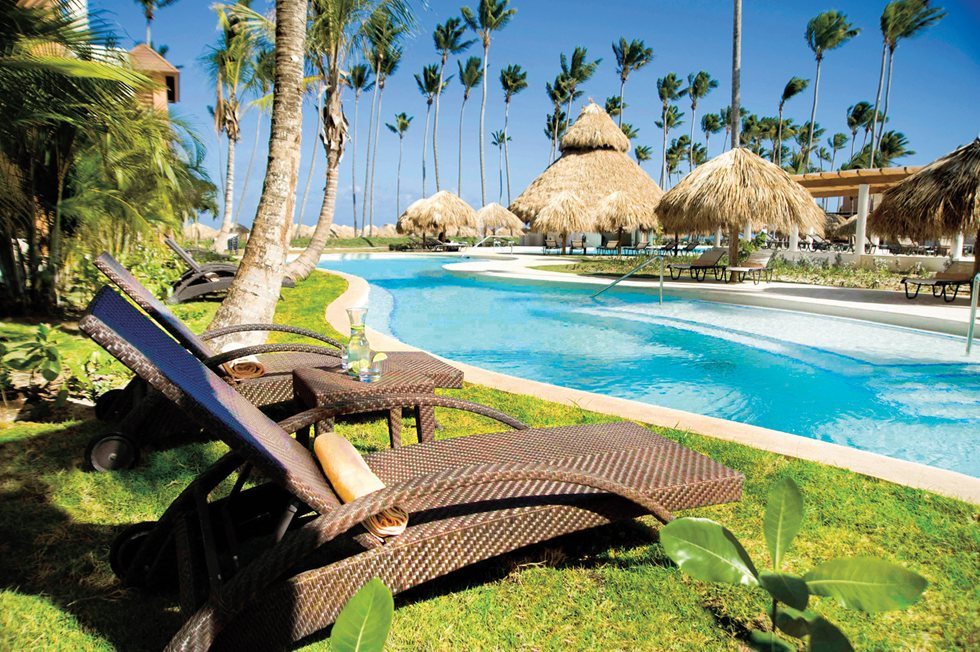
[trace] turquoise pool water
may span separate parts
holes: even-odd
[[[589,289],[453,275],[441,267],[459,258],[342,256],[324,258],[319,266],[360,276],[370,282],[368,325],[413,345],[453,359],[508,374],[747,423],[980,476],[980,363],[967,364],[960,338],[854,320],[669,297],[659,306],[654,294],[616,289],[593,301]]]

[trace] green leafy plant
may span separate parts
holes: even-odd
[[[35,385],[36,377],[40,376],[44,381],[42,386],[46,386],[58,378],[62,372],[62,363],[58,345],[54,337],[55,329],[49,325],[41,323],[36,330],[33,339],[16,345],[10,348],[5,356],[6,364],[12,369],[30,373],[31,386]]]
[[[373,578],[358,590],[346,604],[334,623],[330,637],[330,648],[332,652],[379,652],[383,649],[389,633],[394,613],[393,597],[387,586],[379,578]]]
[[[13,389],[13,384],[10,375],[10,370],[8,366],[5,362],[5,357],[7,353],[7,349],[4,342],[0,342],[0,395],[4,408],[9,407],[7,394]]]
[[[780,637],[778,632],[806,641],[808,650],[852,650],[848,637],[833,624],[809,608],[811,596],[836,598],[846,607],[870,613],[907,608],[918,601],[927,585],[926,579],[891,562],[872,558],[841,558],[824,562],[803,576],[783,572],[785,557],[803,522],[804,506],[803,496],[793,479],[784,478],[771,489],[763,521],[763,533],[772,563],[772,570],[757,570],[745,549],[731,532],[716,522],[701,518],[683,518],[675,520],[662,529],[660,539],[666,553],[683,572],[698,580],[760,588],[768,593],[772,601],[770,613],[772,631],[751,631],[750,645],[759,650],[796,651],[796,646]]]

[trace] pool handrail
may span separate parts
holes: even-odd
[[[966,355],[970,356],[974,337],[978,304],[978,293],[980,293],[980,273],[977,273],[972,280],[970,314],[967,334]]]
[[[598,291],[592,295],[593,299],[642,269],[653,262],[659,260],[660,262],[659,289],[659,304],[663,305],[663,293],[665,262],[665,258],[662,254],[658,254],[645,261],[628,272],[624,275]]]

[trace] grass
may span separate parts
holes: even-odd
[[[391,245],[396,245],[408,243],[410,239],[408,236],[398,236],[394,237],[366,237],[344,238],[331,238],[326,241],[325,249],[364,249],[378,247],[386,249]],[[310,243],[310,238],[298,238],[290,241],[290,246],[294,248],[304,248]]]
[[[111,474],[84,473],[80,455],[88,438],[106,427],[90,419],[58,423],[17,423],[0,429],[0,649],[160,649],[182,621],[173,599],[120,588],[107,565],[107,550],[114,534],[130,523],[155,518],[196,474],[225,450],[220,443],[196,443],[151,453],[138,470]],[[400,597],[389,646],[391,650],[480,649],[573,649],[744,650],[745,630],[763,625],[766,603],[762,591],[704,584],[680,574],[663,555],[650,520],[612,528],[599,537],[539,548]],[[844,629],[857,649],[894,650],[976,649],[980,643],[977,605],[980,582],[978,510],[964,503],[839,470],[685,432],[651,428],[746,474],[745,494],[739,503],[687,512],[725,523],[743,542],[760,567],[768,560],[760,524],[768,490],[777,479],[790,475],[799,483],[808,501],[803,528],[787,559],[790,571],[800,573],[831,557],[869,555],[891,559],[924,575],[931,582],[922,602],[906,611],[871,616],[845,610],[828,600],[816,600],[816,609]],[[536,426],[590,423],[613,420],[608,416],[469,384],[448,394],[492,405]],[[322,315],[326,304],[344,290],[343,280],[317,273],[293,290],[285,290],[277,319],[327,332]],[[363,451],[379,450],[387,444],[383,422],[340,424],[337,429]],[[483,418],[440,410],[441,438],[494,430]],[[196,327],[205,324],[216,304],[183,306],[182,312]],[[66,329],[62,336],[71,357],[84,354],[91,346]],[[307,649],[327,649],[322,637],[307,643]],[[4,334],[19,331],[18,325],[2,324]]]

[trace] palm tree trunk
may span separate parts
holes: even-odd
[[[883,84],[888,46],[887,41],[883,45],[880,69],[873,114],[872,116],[871,131],[873,135],[876,129],[877,119]],[[872,137],[872,146],[869,158],[869,168],[874,167],[875,149],[875,141]]]
[[[692,103],[692,111],[690,133],[689,138],[690,142],[688,159],[689,165],[689,173],[693,168],[693,155],[694,135],[696,120],[696,103]]]
[[[374,130],[374,123],[379,90],[379,86],[377,82],[380,65],[375,68],[375,83],[372,96],[371,111],[369,119],[368,139],[365,158],[364,189],[361,221],[362,237],[367,223],[368,201],[368,190],[370,178],[370,163]]]
[[[400,209],[400,180],[402,164],[403,146],[403,135],[399,134],[399,153],[396,176],[396,208],[395,223],[401,214]]]
[[[353,221],[354,234],[355,238],[358,232],[357,227],[357,202],[356,179],[357,166],[356,163],[356,139],[358,131],[359,99],[360,93],[360,89],[355,90],[354,107],[354,115],[353,130],[351,134],[351,181],[352,199]]]
[[[433,150],[434,168],[436,192],[441,191],[438,160],[438,131],[440,108],[440,99],[443,88],[444,70],[447,58],[444,54],[441,60],[438,90],[435,97],[435,111],[432,136]]]
[[[873,132],[872,135],[872,153],[881,147],[881,140],[883,136],[885,124],[888,116],[890,95],[890,91],[893,69],[894,48],[889,51],[887,77],[886,75],[885,96],[884,105],[882,113],[882,118],[876,140]]]
[[[222,224],[213,244],[213,249],[218,252],[224,251],[234,222],[233,211],[234,194],[235,150],[236,144],[234,138],[228,137],[225,184],[225,191]]]
[[[800,172],[805,172],[809,167],[810,154],[812,150],[815,121],[815,114],[818,102],[818,95],[820,76],[822,58],[818,56],[816,60],[816,70],[813,101],[811,111],[807,148],[802,162],[804,169]]]
[[[304,216],[316,161],[317,144],[314,142],[310,159],[310,163],[308,173],[300,206],[300,211],[296,214],[291,230],[298,234],[298,228]],[[323,111],[323,91],[320,92],[318,99],[316,126],[314,131],[318,136],[322,138],[321,125],[321,119]]]
[[[307,2],[303,0],[276,0],[275,63],[274,88],[269,153],[262,193],[251,233],[235,278],[209,327],[213,329],[248,322],[271,322],[280,293],[284,270],[287,207],[294,196],[302,134],[302,83],[306,28]]]
[[[462,177],[462,154],[464,109],[465,109],[466,98],[464,94],[463,102],[461,104],[459,123],[458,162],[458,171],[457,196],[462,197],[461,189]]]
[[[706,158],[707,156],[710,160],[710,152],[709,147],[710,135],[708,131],[705,131],[705,144]]]
[[[430,99],[427,104],[426,114],[424,127],[422,151],[422,196],[427,197],[426,155],[429,123],[432,102]]]
[[[376,170],[377,150],[379,142],[381,119],[381,113],[383,97],[383,82],[380,83],[382,87],[379,91],[378,98],[377,113],[375,121],[375,129],[373,147],[372,145],[370,172],[370,184],[368,190],[369,215],[368,230],[368,236],[374,235],[373,231],[374,201],[375,176]]]
[[[511,204],[511,180],[509,162],[509,148],[508,144],[509,138],[509,110],[510,98],[508,97],[505,102],[504,144],[504,155],[506,171],[508,206]]]
[[[485,133],[485,113],[487,97],[488,77],[488,68],[489,40],[484,45],[483,74],[482,95],[480,119],[479,132],[479,151],[480,165],[481,187],[481,201],[482,205],[486,205],[486,186],[485,163],[484,147]]]
[[[855,129],[852,133],[850,153],[850,160],[853,160],[854,156],[854,150],[856,138],[856,134],[857,132]]]
[[[620,91],[620,95],[619,97],[620,101],[618,121],[618,126],[622,127],[624,107],[624,98],[625,78],[621,77]]]
[[[246,173],[243,180],[238,203],[235,209],[235,221],[240,222],[240,215],[244,202],[250,178],[254,160],[257,152],[257,148],[260,137],[263,111],[259,111],[256,120],[256,131],[248,162],[246,169]]]
[[[666,168],[666,153],[668,130],[666,118],[667,110],[667,105],[665,102],[661,115],[663,127],[662,158],[662,162],[660,178],[660,183],[661,189],[665,187],[667,169]]]
[[[504,169],[503,152],[503,147],[498,147],[498,170],[499,180],[498,203],[502,202],[503,192]]]
[[[783,104],[780,103],[778,114],[778,121],[776,143],[773,149],[773,154],[772,161],[778,165],[781,165],[782,141]]]
[[[742,4],[741,0],[734,0],[733,41],[732,74],[731,130],[731,146],[733,150],[738,146],[739,138],[740,114],[740,80],[741,58],[741,32]],[[738,226],[732,226],[729,235],[729,266],[737,265],[739,260],[739,230]],[[735,273],[729,277],[729,282],[735,282]]]

